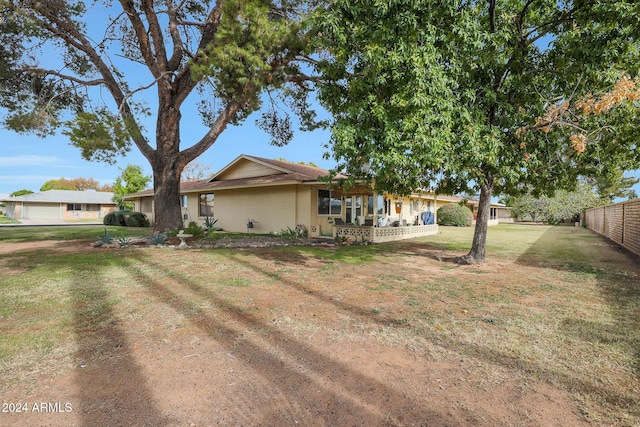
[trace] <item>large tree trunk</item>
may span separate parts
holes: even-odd
[[[493,176],[489,175],[487,178],[487,182],[481,185],[480,199],[476,221],[472,246],[469,253],[459,259],[459,263],[466,264],[475,264],[485,262],[486,240],[491,207],[490,206],[493,188]]]
[[[180,134],[179,136],[181,114],[170,102],[167,107],[159,109],[159,113],[156,132],[157,148],[149,160],[151,164],[153,172],[155,201],[154,206],[154,213],[155,219],[154,230],[160,232],[183,229],[183,223],[180,196],[180,177],[185,165],[184,158],[180,152]]]
[[[178,230],[183,228],[183,224],[180,199],[180,172],[173,162],[159,168],[152,164],[154,172],[154,191],[155,195],[154,208],[154,214],[155,218],[154,231],[163,232],[170,230]]]

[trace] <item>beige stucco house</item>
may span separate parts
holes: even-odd
[[[207,217],[214,217],[217,221],[215,225],[227,231],[238,232],[272,233],[294,228],[306,229],[310,237],[332,237],[341,236],[359,241],[364,240],[378,242],[415,237],[437,233],[437,224],[424,224],[423,218],[425,213],[434,218],[438,207],[448,203],[458,203],[463,198],[437,195],[427,192],[417,192],[409,197],[399,197],[375,194],[370,188],[363,186],[346,191],[335,186],[330,187],[321,179],[329,176],[329,171],[317,167],[245,155],[241,155],[210,178],[181,183],[181,201],[184,224],[193,221],[202,225]],[[144,212],[153,223],[154,202],[152,189],[125,196],[126,200],[134,201],[134,210]]]
[[[83,191],[61,190],[49,190],[13,197],[9,197],[2,200],[6,206],[6,216],[17,220],[28,219],[53,220],[74,220],[101,219],[108,213],[116,209],[116,205],[112,200],[113,192],[100,192],[92,190]]]

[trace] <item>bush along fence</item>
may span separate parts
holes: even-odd
[[[585,211],[584,218],[586,227],[610,239],[636,254],[640,255],[640,199],[635,199],[630,201],[589,209]]]

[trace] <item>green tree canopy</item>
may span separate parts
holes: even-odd
[[[514,197],[510,200],[510,204],[512,213],[521,219],[530,219],[534,221],[541,221],[550,224],[557,224],[563,221],[575,221],[584,210],[601,205],[603,201],[589,183],[585,181],[581,181],[573,191],[559,190],[552,196],[543,195],[539,197],[528,194]]]
[[[640,178],[628,177],[624,176],[623,172],[618,170],[591,180],[590,181],[595,188],[601,200],[605,203],[612,203],[615,199],[622,198],[630,199],[637,198],[638,195],[632,187],[640,181]]]
[[[640,5],[635,1],[533,1],[527,0],[489,1],[420,0],[372,1],[335,0],[329,9],[317,15],[316,24],[322,55],[317,67],[324,79],[319,83],[321,103],[333,114],[331,148],[339,170],[346,170],[355,179],[369,179],[380,190],[403,194],[417,188],[433,188],[450,194],[480,190],[479,210],[472,247],[462,262],[484,262],[491,196],[497,194],[543,193],[576,186],[578,176],[599,176],[609,170],[635,169],[640,162],[640,153],[633,130],[638,128],[638,117],[631,102],[604,115],[584,117],[580,128],[597,130],[584,150],[578,152],[570,138],[574,131],[568,126],[539,126],[541,118],[562,103],[610,90],[623,73],[636,75],[638,64],[638,41]]]
[[[114,195],[113,200],[121,209],[123,207],[132,208],[132,202],[123,202],[123,196],[141,191],[145,189],[151,180],[151,176],[145,176],[141,167],[137,165],[127,165],[125,169],[121,169],[122,173],[116,179],[113,188]]]
[[[270,102],[258,123],[271,135],[274,144],[286,144],[291,137],[291,119],[274,105],[282,98],[301,117],[304,129],[313,126],[314,116],[306,99],[308,84],[300,64],[309,61],[305,16],[317,6],[317,0],[293,0],[283,1],[255,0],[175,1],[151,2],[144,0],[99,1],[88,3],[76,0],[24,2],[0,0],[0,106],[8,111],[3,124],[16,131],[33,131],[46,135],[60,128],[86,159],[113,162],[116,156],[127,152],[133,144],[148,160],[153,170],[156,229],[161,231],[180,227],[182,223],[179,196],[180,175],[184,167],[213,145],[227,126],[237,124],[262,107],[263,98]],[[199,140],[181,142],[182,113],[190,104],[192,112],[198,110],[206,128]],[[144,128],[147,120],[156,124],[150,129]],[[268,90],[271,97],[262,96]]]
[[[17,197],[23,195],[35,193],[32,191],[27,189],[23,189],[11,193],[10,196],[11,197]]]
[[[69,179],[61,178],[54,180],[50,180],[44,183],[40,189],[40,191],[55,190],[83,190],[92,189],[98,191],[112,191],[111,186],[107,185],[100,186],[99,182],[92,178],[81,178]]]

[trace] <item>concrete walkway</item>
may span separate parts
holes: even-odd
[[[58,219],[23,219],[18,223],[10,223],[0,224],[0,227],[17,227],[40,226],[73,226],[96,225],[103,225],[102,219],[96,219],[96,222],[66,222],[62,220]]]

